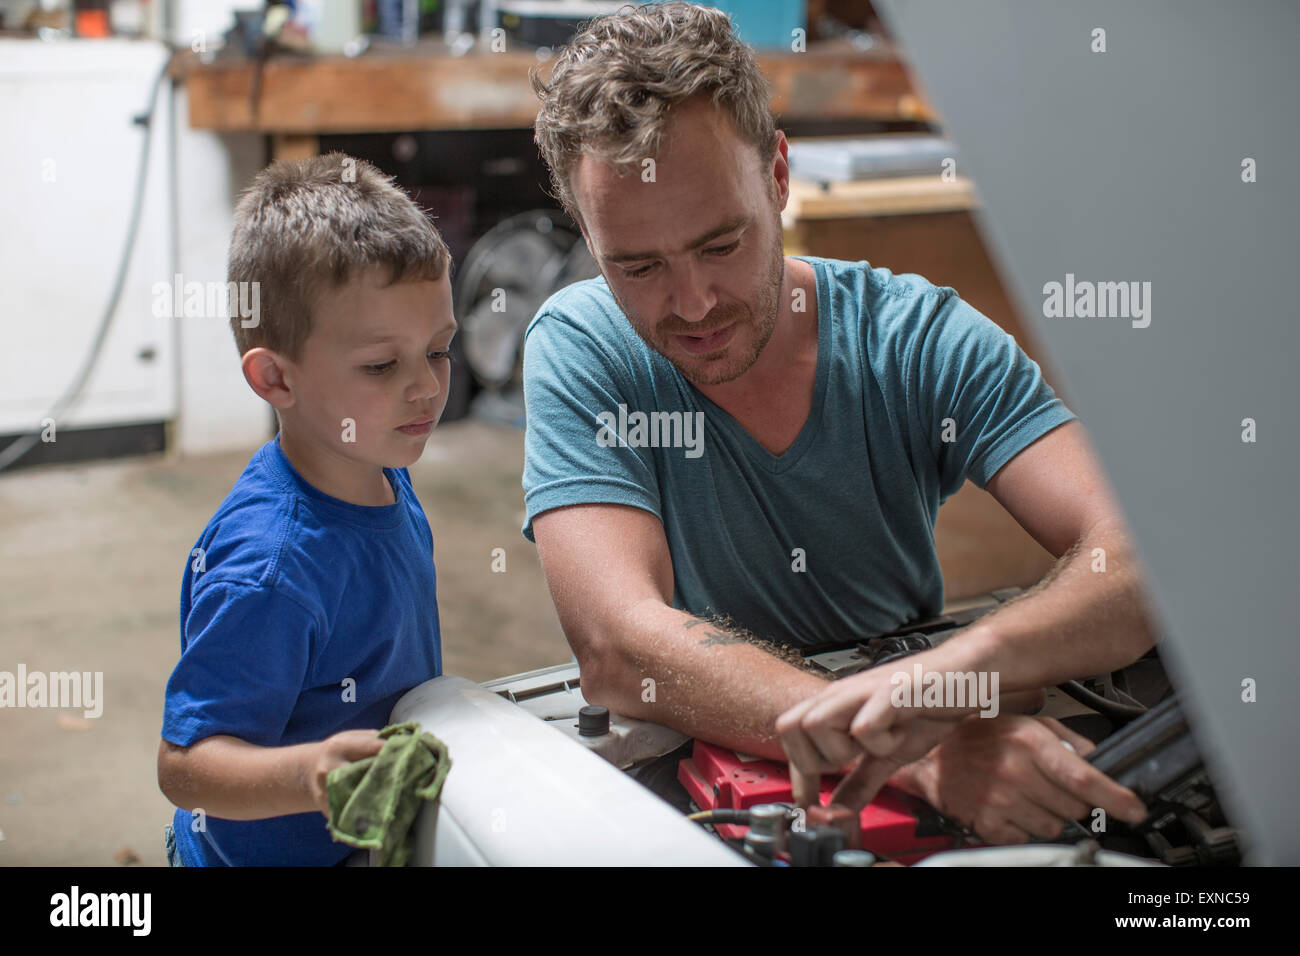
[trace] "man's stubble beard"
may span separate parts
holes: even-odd
[[[777,226],[771,259],[771,266],[760,289],[755,318],[745,323],[755,328],[756,333],[747,351],[738,363],[734,362],[710,374],[703,374],[698,370],[683,368],[647,330],[631,318],[632,314],[619,299],[612,286],[608,286],[617,304],[642,341],[676,367],[685,378],[696,386],[713,386],[732,381],[747,372],[757,360],[773,334],[779,309],[779,299],[785,272],[784,251],[779,216],[776,220]],[[712,330],[725,326],[733,315],[738,321],[744,319],[743,312],[733,308],[729,308],[721,314],[722,321],[706,319],[697,324]],[[670,332],[664,337],[668,339],[681,332]]]

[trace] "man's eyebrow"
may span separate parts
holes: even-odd
[[[732,218],[686,245],[682,251],[691,251],[704,245],[720,236],[738,229],[750,223],[751,217],[746,214],[740,214]],[[637,261],[656,258],[661,254],[656,251],[645,251],[643,252],[615,252],[602,257],[608,261],[617,262]]]

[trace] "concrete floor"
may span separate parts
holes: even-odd
[[[0,670],[103,672],[103,715],[88,721],[77,711],[26,708],[0,711],[0,865],[165,865],[161,834],[174,809],[157,788],[155,767],[165,684],[179,654],[178,605],[181,580],[193,542],[256,449],[183,461],[161,456],[0,474]],[[509,427],[460,422],[438,428],[411,474],[434,534],[445,671],[482,681],[570,659],[533,547],[521,537],[523,433]],[[969,485],[943,508],[937,535],[950,600],[1006,585],[1033,583],[1050,564],[1050,556],[1030,540],[990,497]],[[507,551],[507,573],[489,572],[493,547]]]

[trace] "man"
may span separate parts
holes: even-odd
[[[1141,819],[1142,803],[1079,759],[1092,744],[1052,720],[891,707],[885,674],[870,672],[830,685],[772,650],[869,637],[941,610],[944,591],[932,534],[938,507],[968,477],[989,490],[1060,562],[1046,586],[916,660],[927,670],[998,672],[1005,709],[1033,709],[1043,686],[1127,665],[1153,644],[1140,604],[1138,571],[1119,514],[1078,424],[1010,337],[947,290],[862,263],[783,256],[780,217],[789,193],[787,143],[773,125],[766,82],[723,14],[675,2],[594,20],[561,52],[548,82],[533,79],[542,103],[535,132],[560,200],[578,224],[604,278],[571,285],[544,304],[527,332],[524,369],[528,418],[525,535],[535,541],[562,625],[579,662],[586,699],[754,754],[791,760],[800,801],[809,802],[817,773],[855,765],[836,798],[860,807],[888,778],[998,843],[1051,835],[1095,806],[1127,819]],[[1106,574],[1089,571],[1094,547],[1106,549]]]

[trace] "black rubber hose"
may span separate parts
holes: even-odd
[[[1077,681],[1071,680],[1058,685],[1063,692],[1080,703],[1092,708],[1105,716],[1112,718],[1122,723],[1126,723],[1144,715],[1149,709],[1145,707],[1129,705],[1109,700],[1089,690]]]
[[[751,818],[750,811],[746,809],[720,808],[690,815],[695,822],[713,825],[740,825],[749,826]]]

